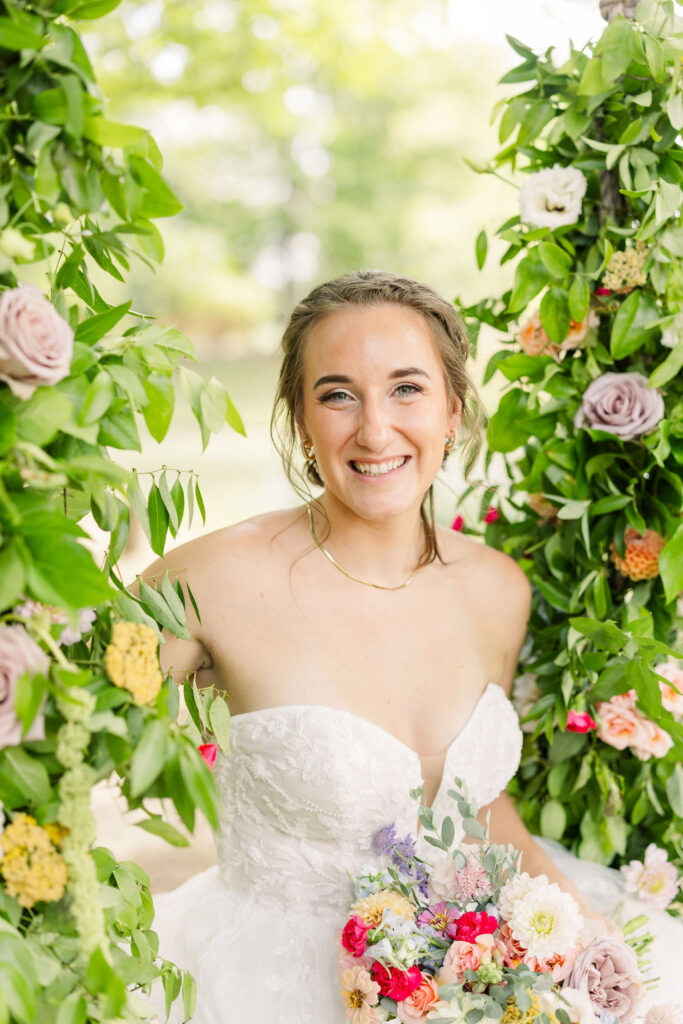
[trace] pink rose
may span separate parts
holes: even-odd
[[[662,697],[662,704],[665,709],[678,716],[683,715],[683,671],[673,659],[663,664],[656,665],[653,670],[660,676],[662,676],[673,685],[668,685],[660,679],[659,683]]]
[[[642,718],[644,733],[644,738],[637,743],[633,745],[633,751],[640,760],[646,761],[652,756],[659,758],[664,756],[673,746],[673,740],[669,734],[650,719]]]
[[[582,402],[574,418],[574,426],[604,430],[626,440],[632,439],[651,433],[664,415],[664,403],[661,395],[656,389],[648,387],[648,378],[637,372],[625,372],[619,373],[607,372],[594,379],[584,392]]]
[[[0,297],[0,380],[5,381],[15,395],[23,399],[29,399],[38,386],[55,384],[68,375],[73,352],[73,330],[35,285],[26,284],[4,291]]]
[[[342,932],[341,938],[341,942],[344,948],[356,957],[362,956],[365,951],[367,943],[367,936],[370,926],[363,921],[359,916],[353,915],[348,921]]]
[[[471,911],[462,915],[457,922],[457,939],[469,942],[474,942],[480,934],[493,934],[498,929],[498,922],[496,918],[483,912],[472,912]]]
[[[488,952],[480,943],[455,940],[447,951],[442,965],[439,971],[438,979],[440,985],[451,984],[463,984],[465,978],[463,973],[467,970],[478,970],[485,952]]]
[[[406,1000],[412,992],[422,985],[422,975],[418,967],[414,966],[405,971],[392,967],[387,968],[375,960],[372,967],[372,979],[379,985],[380,995],[394,999],[398,1002]]]
[[[217,744],[202,744],[197,747],[197,749],[203,759],[209,768],[212,769],[216,760],[217,752]]]
[[[637,958],[633,948],[607,937],[593,942],[578,955],[569,979],[569,986],[587,994],[598,1018],[605,1009],[623,1024],[630,1024],[635,1018],[644,991],[638,970]]]
[[[600,721],[600,725],[597,735],[602,741],[615,748],[621,750],[631,747],[636,747],[647,742],[647,732],[644,726],[644,721],[637,711],[622,699],[629,695],[620,695],[620,698],[613,698],[608,702],[601,702],[596,705],[596,711]]]
[[[413,991],[406,999],[398,1002],[396,1011],[398,1019],[403,1024],[417,1024],[427,1020],[426,1014],[439,1000],[439,989],[436,978],[423,972],[420,986]]]
[[[571,709],[568,714],[566,727],[568,731],[579,733],[586,733],[597,728],[597,724],[593,718],[586,712],[577,712]]]
[[[49,669],[50,660],[46,653],[36,644],[21,625],[0,625],[0,748],[21,743],[22,737],[22,726],[16,714],[14,704],[17,684],[20,677],[26,672],[46,675]],[[44,739],[44,724],[42,715],[37,715],[24,739]]]

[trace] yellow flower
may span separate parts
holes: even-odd
[[[505,1010],[501,1019],[500,1024],[533,1024],[543,1012],[546,1014],[552,1024],[557,1024],[557,1019],[550,1009],[542,1009],[537,996],[531,996],[531,1005],[526,1011],[522,1012],[517,1005],[513,997],[509,999]]]
[[[35,819],[23,813],[18,813],[0,836],[4,856],[0,864],[0,871],[5,881],[8,894],[16,898],[22,907],[30,908],[38,901],[55,902],[64,895],[67,878],[67,866],[55,849],[51,836],[63,833],[59,825],[49,825],[43,828],[36,823]]]
[[[105,652],[104,659],[107,673],[114,684],[129,691],[137,705],[149,704],[155,699],[161,687],[162,679],[157,652],[158,641],[155,632],[148,625],[129,622],[118,622],[113,627],[111,641]]]
[[[387,888],[357,901],[351,908],[351,914],[357,915],[367,924],[373,927],[378,927],[381,922],[383,911],[388,907],[398,915],[410,920],[414,920],[415,914],[415,909],[411,902],[403,895]]]

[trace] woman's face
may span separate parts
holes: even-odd
[[[313,443],[318,468],[327,492],[363,518],[374,519],[397,516],[420,504],[442,465],[446,437],[461,421],[461,405],[457,397],[450,409],[442,362],[426,319],[416,310],[394,304],[345,308],[315,325],[309,333],[304,354],[302,435]]]

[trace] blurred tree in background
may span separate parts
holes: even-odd
[[[487,120],[498,70],[474,48],[458,47],[446,0],[347,0],[342,6],[307,0],[149,0],[143,3],[125,2],[85,38],[109,104],[109,116],[152,127],[164,153],[168,175],[186,210],[164,233],[168,249],[164,268],[156,279],[141,273],[136,284],[139,301],[189,331],[208,355],[253,350],[258,327],[277,320],[312,283],[359,266],[381,266],[426,278],[450,295],[455,281],[460,293],[476,287],[471,243],[495,191],[472,203],[472,190],[479,188],[462,157],[482,158],[491,147]],[[265,350],[272,351],[276,336],[266,331]]]

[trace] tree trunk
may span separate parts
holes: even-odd
[[[607,22],[611,21],[616,15],[620,14],[632,20],[638,0],[599,0],[600,13]]]

